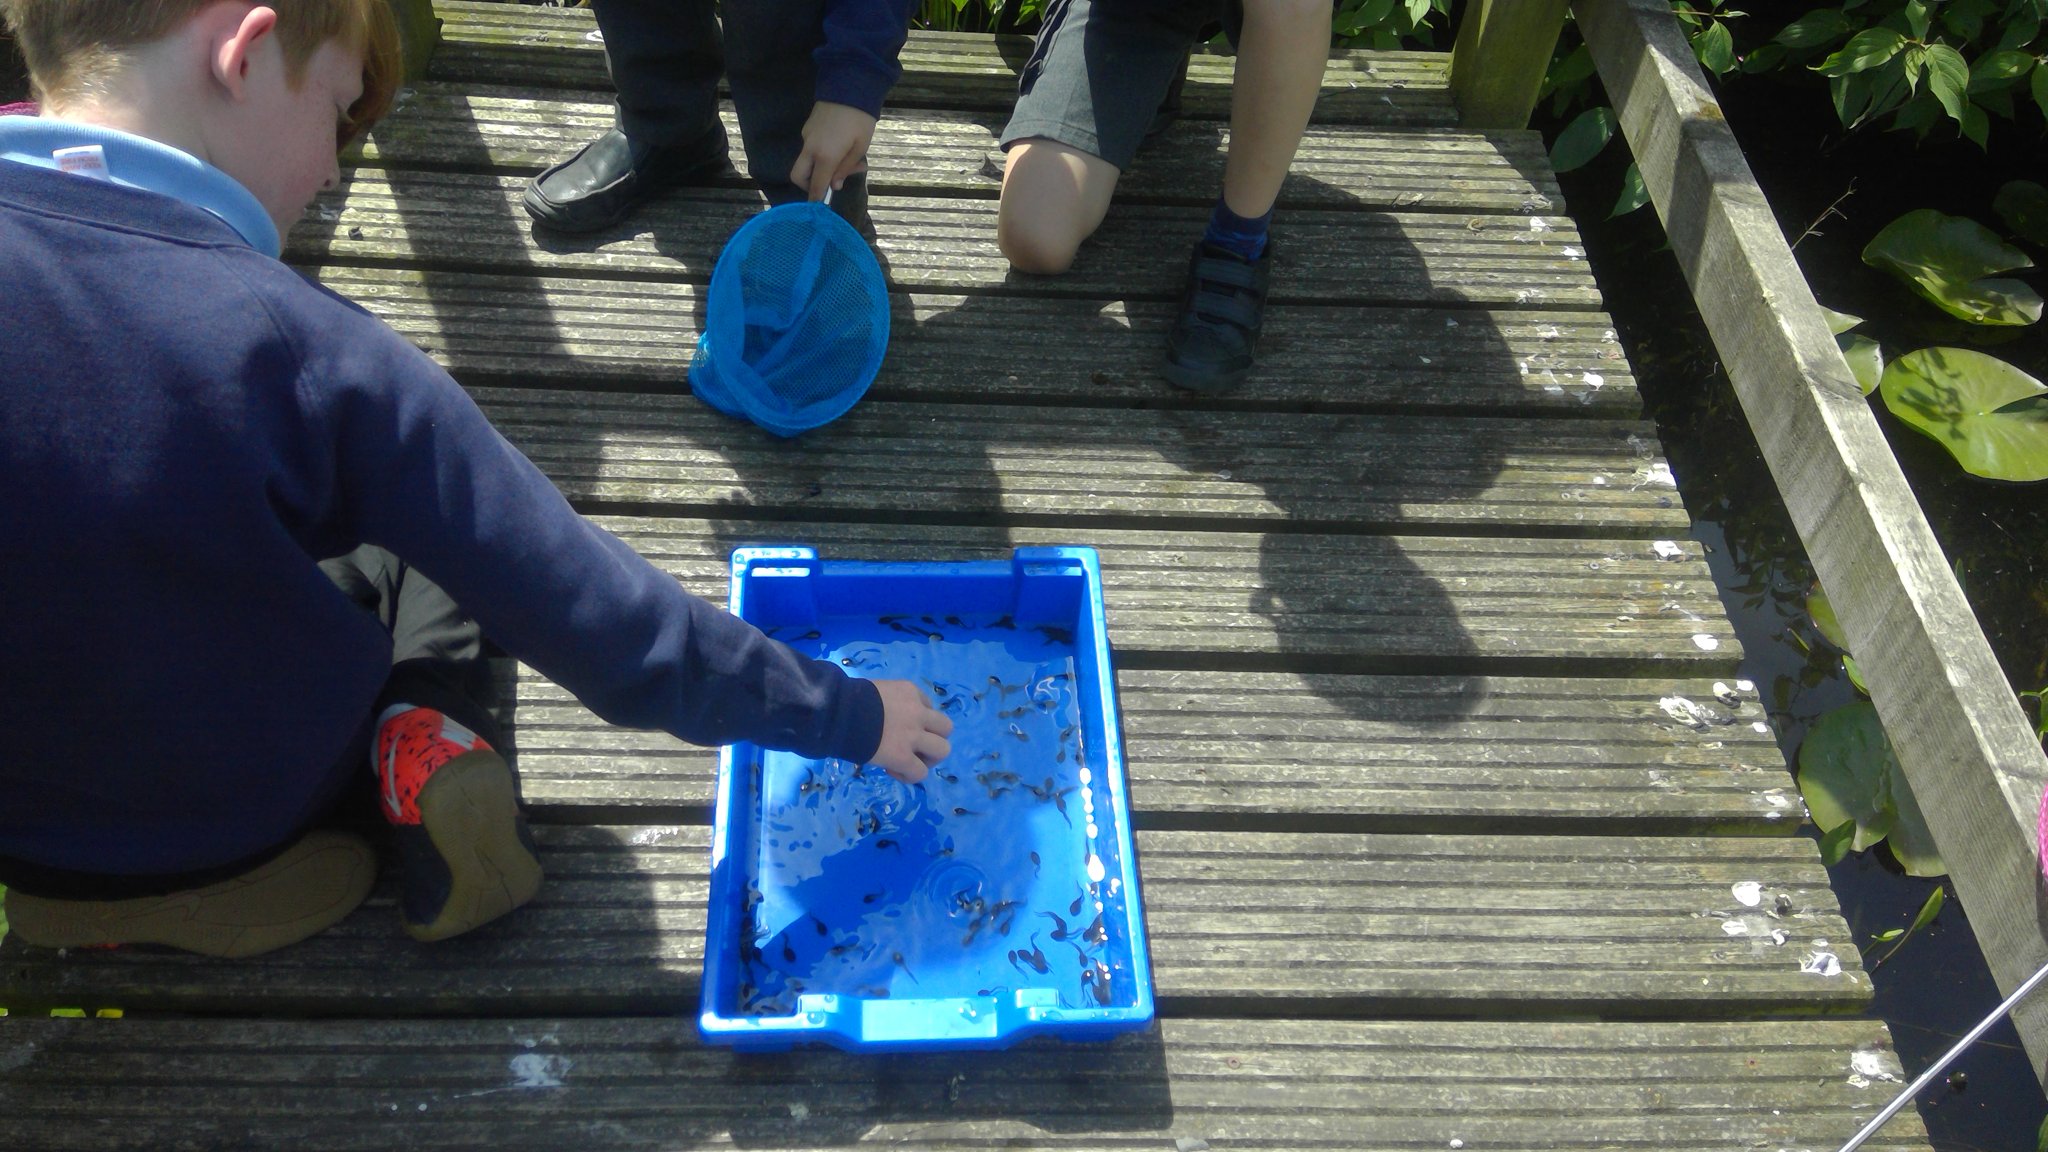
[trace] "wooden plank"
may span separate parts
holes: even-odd
[[[673,508],[682,513],[743,505],[760,515],[924,517],[995,525],[1050,518],[1078,524],[1110,520],[1294,530],[1432,525],[1551,534],[1682,535],[1688,527],[1648,425],[1634,422],[1160,410],[1102,411],[1047,406],[867,404],[795,441],[776,438],[680,395],[473,388],[484,414],[573,499],[596,505]]]
[[[1801,820],[1801,804],[1752,688],[1706,681],[1363,676],[1127,669],[1117,675],[1133,808],[1141,827],[1200,825],[1360,831],[1567,831],[1792,834]],[[590,811],[642,823],[693,818],[711,809],[717,755],[665,734],[612,727],[529,668],[515,677],[508,661],[500,673],[526,800],[548,820]]]
[[[732,506],[712,521],[602,517],[597,521],[702,596],[723,600],[732,548],[747,544],[804,543],[828,557],[888,560],[972,559],[1005,556],[1015,544],[1093,545],[1103,556],[1106,604],[1120,667],[1205,667],[1213,669],[1535,675],[1733,676],[1741,652],[1696,545],[1683,541],[1669,558],[1652,542],[1172,532],[1143,528],[975,527],[748,519],[750,510]]]
[[[981,297],[908,293],[894,297],[890,350],[868,399],[1121,405],[1267,406],[1328,411],[1525,411],[1633,418],[1642,412],[1634,378],[1609,319],[1600,312],[1476,312],[1459,309],[1370,309],[1277,305],[1268,310],[1257,375],[1236,394],[1214,401],[1167,387],[1157,373],[1176,305],[1153,301],[1005,298],[996,311]],[[459,376],[525,384],[683,384],[700,333],[701,285],[328,266],[305,270],[318,281],[363,305]]]
[[[1155,986],[1166,1014],[1338,1015],[1598,1012],[1653,1016],[1719,1016],[1738,1011],[1858,1011],[1871,992],[1812,841],[1802,838],[1448,837],[1199,831],[1138,833]],[[535,826],[548,879],[533,903],[501,922],[444,945],[420,946],[399,934],[390,878],[365,906],[331,931],[253,963],[134,949],[69,952],[0,944],[0,1000],[17,1007],[74,1004],[141,1010],[397,1013],[688,1011],[696,1002],[704,943],[710,836],[707,826]],[[1828,976],[1810,971],[1822,952],[1837,959]],[[1746,906],[1736,890],[1760,884],[1759,905]]]
[[[446,22],[443,45],[436,55],[432,75],[439,80],[469,83],[519,83],[535,88],[610,89],[610,83],[593,16],[583,9],[442,1],[438,6]],[[1031,49],[1028,37],[913,32],[900,57],[904,75],[888,95],[889,108],[965,108],[1006,116],[1016,98],[1016,77]],[[1319,123],[1455,126],[1457,115],[1445,89],[1449,60],[1446,54],[1415,52],[1333,52],[1316,112]],[[1193,60],[1183,95],[1183,115],[1213,120],[1229,118],[1232,58],[1200,51]]]
[[[301,263],[364,263],[706,282],[727,237],[759,209],[759,195],[734,189],[694,188],[666,192],[614,229],[581,237],[534,235],[518,202],[525,180],[465,173],[355,169],[289,234],[287,257]],[[1567,217],[1306,210],[1291,211],[1275,230],[1277,253],[1270,298],[1285,303],[1401,304],[1456,303],[1525,308],[1598,309],[1601,303],[1575,227]],[[937,292],[1008,290],[1045,295],[1177,300],[1186,274],[1186,247],[1200,236],[1207,212],[1189,206],[1119,205],[1081,253],[1072,271],[1056,278],[1013,274],[996,245],[993,201],[891,197],[870,204],[884,264],[895,286]]]
[[[1449,81],[1452,97],[1460,112],[1460,123],[1469,128],[1521,129],[1528,124],[1564,23],[1569,0],[1475,0],[1467,6],[1459,25]]]
[[[2039,913],[2041,881],[2035,823],[2048,763],[1865,399],[1844,366],[1797,265],[1667,7],[1658,0],[1581,0],[1578,17],[1650,190],[1787,507],[1869,680],[1872,695],[2000,987],[2008,992],[2048,962],[2048,922]],[[2024,1001],[2014,1015],[2038,1076],[2048,1077],[2048,999]]]
[[[309,1150],[748,1147],[827,1149],[854,1144],[1065,1149],[1543,1149],[1561,1152],[1628,1147],[1674,1152],[1835,1148],[1894,1091],[1902,1070],[1881,1023],[1859,1020],[1713,1024],[1262,1021],[1164,1020],[1157,1031],[1092,1045],[1032,1044],[1010,1052],[863,1057],[823,1050],[750,1058],[697,1044],[686,1021],[656,1018],[445,1021],[10,1021],[0,1058],[0,1144],[85,1152],[176,1147],[286,1147]],[[1925,1152],[1925,1130],[1910,1108],[1866,1146],[1876,1152]]]
[[[1317,127],[1306,133],[1279,197],[1282,211],[1305,206],[1539,213],[1557,212],[1564,204],[1537,133]],[[614,125],[609,94],[569,92],[537,99],[530,88],[432,82],[413,89],[346,160],[386,168],[458,168],[532,173],[560,161]],[[1003,118],[980,113],[905,110],[882,119],[869,152],[871,190],[879,194],[948,194],[994,196],[999,188],[1002,155],[995,147]],[[1209,207],[1220,189],[1229,128],[1222,123],[1184,121],[1167,130],[1118,181],[1119,198]],[[748,172],[737,123],[728,105],[723,114],[737,172]]]

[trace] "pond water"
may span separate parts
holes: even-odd
[[[912,679],[953,719],[953,753],[919,786],[906,786],[876,768],[773,751],[762,756],[758,823],[750,829],[740,1011],[755,1015],[787,1015],[803,993],[834,993],[865,998],[951,999],[1046,988],[1070,1009],[1130,1003],[1135,996],[1123,934],[1111,932],[1125,911],[1107,783],[1090,765],[1076,680],[1073,634],[1067,629],[971,615],[831,618],[791,644],[864,677]]]
[[[1857,698],[1839,663],[1805,614],[1813,573],[1651,209],[1608,221],[1627,158],[1612,148],[1600,162],[1561,178],[1602,290],[1633,364],[1745,652],[1743,675],[1758,684],[1788,763],[1816,717]],[[1915,148],[1906,136],[1870,133],[1846,139],[1825,100],[1754,77],[1722,88],[1723,105],[1820,301],[1867,319],[1864,329],[1892,355],[1918,347],[1983,340],[1860,261],[1861,248],[1880,228],[1905,211],[1928,206],[1998,227],[1990,199],[2003,180],[2030,175],[1988,163],[1973,145]],[[1994,485],[1969,478],[1934,444],[1880,412],[1881,421],[2015,688],[2039,688],[2048,678],[2048,599],[2044,599],[2043,547],[2048,544],[2048,489]],[[1888,957],[1876,934],[1908,926],[1939,881],[1906,877],[1882,850],[1850,856],[1829,873],[1866,964],[1876,962],[1873,1014],[1887,1021],[1909,1077],[1930,1064],[2001,1000],[1954,892],[1937,919]],[[1936,1149],[2030,1152],[2048,1108],[2011,1024],[2001,1023],[1916,1100]],[[2043,339],[2027,331],[1984,349],[2046,380]],[[2007,157],[2039,151],[2005,140]],[[1873,1112],[1902,1086],[1871,1095]],[[1539,119],[1537,126],[1553,136],[1560,123]]]

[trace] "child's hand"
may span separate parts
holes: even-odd
[[[885,713],[881,743],[872,760],[900,781],[913,784],[923,781],[932,766],[951,752],[949,737],[953,727],[950,717],[934,708],[923,692],[911,682],[902,680],[874,680],[874,684],[880,693]]]
[[[866,153],[877,123],[876,118],[859,109],[845,105],[821,101],[816,103],[802,130],[804,148],[790,169],[791,182],[805,189],[810,201],[822,200],[828,187],[837,189],[847,177],[866,170]]]

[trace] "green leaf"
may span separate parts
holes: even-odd
[[[1897,816],[1888,834],[1891,851],[1908,875],[1923,877],[1945,876],[1948,871],[1902,770],[1894,762],[1890,790]],[[1923,906],[1921,915],[1907,932],[1909,936],[1940,910],[1941,902],[1930,896],[1929,907]]]
[[[1965,106],[1961,120],[1961,132],[1963,136],[1975,143],[1988,153],[1989,120],[1984,110],[1974,103]]]
[[[1947,0],[1942,6],[1942,24],[1951,33],[1965,43],[1975,41],[1981,33],[1984,20],[1993,10],[1993,6],[1985,0]]]
[[[2037,1134],[2037,1152],[2048,1152],[2048,1119],[2044,1119]]]
[[[2030,94],[2044,116],[2048,116],[2048,68],[2038,67],[2033,71],[2030,83]]]
[[[2000,187],[1993,201],[1993,209],[2012,232],[2037,245],[2048,247],[2048,189],[2033,181],[2013,180]]]
[[[1622,189],[1616,202],[1609,215],[1610,219],[1636,211],[1649,202],[1649,194],[1639,169],[1635,162],[1631,161],[1623,176]]]
[[[1931,20],[1926,0],[1908,0],[1904,9],[1904,14],[1913,38],[1917,40],[1925,40]]]
[[[1898,276],[1936,306],[1961,319],[1984,325],[2021,325],[2035,322],[2041,316],[2041,298],[2018,281],[1982,279],[1995,273],[2033,266],[2030,258],[1973,220],[1948,216],[1934,209],[1921,209],[1902,214],[1872,239],[1863,252],[1863,262]]]
[[[1846,362],[1863,395],[1868,396],[1877,389],[1884,367],[1881,347],[1878,342],[1860,334],[1838,336],[1837,341]]]
[[[1694,40],[1694,50],[1702,66],[1715,76],[1726,74],[1737,67],[1732,36],[1724,22],[1716,21],[1707,26]]]
[[[1831,78],[1830,83],[1830,94],[1839,120],[1845,127],[1860,121],[1870,101],[1871,79],[1866,73]]]
[[[1908,46],[1899,58],[1902,64],[1909,91],[1917,92],[1918,82],[1924,70],[1926,49],[1918,45]]]
[[[1845,821],[1832,830],[1823,834],[1819,846],[1824,865],[1832,866],[1841,862],[1848,854],[1857,826],[1853,821]]]
[[[1753,74],[1767,72],[1777,69],[1783,62],[1788,51],[1782,44],[1768,43],[1759,46],[1741,59],[1740,67],[1743,72]]]
[[[1823,8],[1808,13],[1789,23],[1773,37],[1774,41],[1788,48],[1799,49],[1819,46],[1847,33],[1854,25],[1839,9]]]
[[[2020,48],[2032,42],[2040,34],[2043,18],[2029,6],[2015,13],[2005,20],[2002,32],[1996,46],[1997,50],[2007,50]]]
[[[1561,131],[1551,151],[1552,167],[1558,174],[1576,170],[1595,158],[1611,139],[1615,128],[1614,114],[1610,108],[1603,106],[1590,109],[1578,116]]]
[[[1418,26],[1422,24],[1430,14],[1432,7],[1431,0],[1407,0],[1405,8],[1406,13],[1411,23]]]
[[[1836,648],[1846,653],[1850,650],[1845,634],[1824,590],[1816,589],[1807,597],[1806,608],[1817,629],[1826,640]]]
[[[1798,785],[1816,826],[1829,833],[1847,823],[1855,828],[1850,845],[1860,851],[1881,840],[1896,818],[1886,786],[1895,759],[1872,705],[1860,700],[1827,713],[1816,720],[1798,751]]]
[[[2030,54],[2022,51],[2002,50],[1988,53],[1970,65],[1968,91],[1973,94],[2004,87],[2015,83],[2035,66],[2035,58]]]
[[[1926,64],[1930,89],[1952,119],[1962,122],[1970,73],[1968,64],[1959,52],[1944,44],[1933,44],[1926,48]]]
[[[1907,930],[1907,935],[1917,932],[1932,922],[1946,903],[1946,893],[1944,888],[1938,885],[1924,903],[1916,917]]]
[[[1864,318],[1820,306],[1831,334],[1838,336],[1848,332],[1862,323]]]
[[[1917,137],[1924,138],[1928,130],[1943,117],[1943,113],[1939,102],[1928,93],[1922,92],[1900,109],[1893,121],[1892,126],[1894,130],[1915,132]]]
[[[1877,934],[1872,939],[1872,943],[1886,943],[1897,939],[1904,935],[1904,929],[1898,928],[1893,928]]]
[[[1862,674],[1858,663],[1854,657],[1845,655],[1842,662],[1844,672],[1854,689],[1866,697],[1870,695],[1869,687]]]
[[[1546,73],[1539,98],[1589,79],[1595,72],[1595,65],[1587,47],[1581,44],[1568,54],[1553,60]]]
[[[1831,77],[1845,76],[1875,68],[1898,54],[1905,47],[1906,39],[1897,31],[1887,28],[1869,28],[1857,33],[1839,50],[1813,69]]]
[[[2048,388],[2021,370],[1994,357],[1967,349],[1938,347],[1915,351],[1893,361],[1886,369],[1879,387],[1888,410],[1947,449],[1968,473],[1992,479],[2020,482],[2048,479],[2048,405],[2014,403],[2041,396]]]

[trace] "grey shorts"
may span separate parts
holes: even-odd
[[[1121,170],[1128,168],[1144,139],[1177,112],[1178,84],[1189,54],[1206,28],[1223,22],[1234,37],[1243,19],[1239,0],[1052,0],[1045,10],[1041,29],[1019,80],[1019,98],[999,141],[1004,149],[1027,138],[1047,138],[1097,156]]]

